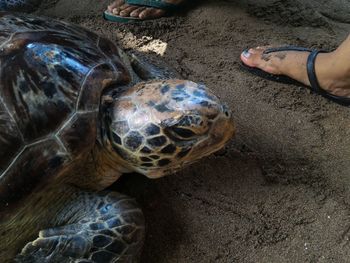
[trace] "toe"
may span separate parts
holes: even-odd
[[[129,17],[130,15],[134,10],[138,9],[138,7],[136,6],[128,6],[128,7],[120,11],[120,16],[125,17]]]
[[[120,8],[116,7],[118,8],[113,8],[111,12],[111,13],[115,15],[119,15],[120,11]]]
[[[136,17],[135,18],[139,17],[141,12],[142,12],[147,8],[143,7],[140,7],[136,9],[130,13],[131,18],[132,17]]]
[[[142,11],[139,15],[139,18],[142,19],[149,19],[158,18],[164,16],[165,12],[164,10],[153,8],[146,8],[146,9]]]
[[[263,60],[262,58],[264,49],[258,48],[253,48],[245,50],[241,53],[241,58],[242,62],[248,66],[253,67],[257,67],[262,64],[263,64]]]
[[[122,12],[126,12],[124,11],[131,6],[128,6],[130,5],[124,4],[123,5],[115,7],[112,11],[113,14],[116,15],[121,15]]]
[[[117,8],[123,5],[124,4],[125,4],[124,0],[118,0],[114,1],[111,5],[109,5],[107,9],[108,9],[108,11],[112,13],[113,11],[113,9]]]

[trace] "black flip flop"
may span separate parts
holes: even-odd
[[[274,52],[289,51],[293,51],[310,52],[307,61],[307,72],[310,84],[311,84],[311,90],[315,93],[320,95],[341,105],[346,106],[350,106],[350,98],[338,96],[332,94],[328,92],[321,88],[319,84],[316,76],[315,67],[315,62],[316,58],[319,53],[326,53],[326,51],[320,50],[314,50],[306,48],[294,46],[283,46],[285,47],[270,48],[266,49],[262,54],[269,54]],[[268,80],[275,81],[280,83],[289,84],[300,86],[305,86],[304,84],[297,81],[287,76],[283,75],[274,75],[266,72],[258,68],[250,67],[246,65],[242,62],[241,64],[244,69],[253,74]]]

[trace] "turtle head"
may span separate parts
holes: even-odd
[[[109,102],[107,107],[103,110],[104,118],[104,141],[109,150],[126,170],[133,171],[143,174],[150,178],[157,178],[172,173],[189,164],[222,148],[225,144],[234,134],[234,127],[229,109],[214,95],[204,86],[189,81],[177,80],[168,80],[162,81],[158,80],[139,84],[122,92],[111,93],[109,99],[103,99]]]

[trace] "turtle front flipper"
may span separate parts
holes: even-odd
[[[65,219],[70,218],[65,225],[40,231],[37,239],[27,244],[16,258],[16,262],[75,262],[79,263],[118,262],[137,262],[140,256],[144,237],[144,220],[143,213],[134,200],[126,196],[112,192],[95,193],[81,192],[77,198],[67,205],[58,217],[61,217]]]

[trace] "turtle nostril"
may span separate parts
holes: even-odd
[[[229,109],[226,105],[223,105],[222,108],[222,110],[226,117],[230,117],[231,115],[231,113]]]

